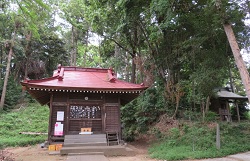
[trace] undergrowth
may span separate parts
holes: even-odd
[[[229,155],[250,150],[250,122],[244,122],[242,123],[220,123],[221,150],[216,148],[216,124],[195,123],[191,124],[184,124],[181,126],[170,129],[168,135],[163,135],[162,133],[163,138],[159,139],[159,142],[154,144],[149,149],[150,157],[165,160],[174,160],[193,159],[210,158],[221,157]]]
[[[47,139],[47,135],[32,135],[18,134],[21,132],[38,132],[47,133],[48,127],[49,108],[46,106],[41,106],[37,104],[31,104],[26,107],[23,107],[17,110],[13,110],[12,112],[3,112],[3,110],[0,114],[0,149],[3,148],[12,146],[23,146],[30,145],[43,142]]]

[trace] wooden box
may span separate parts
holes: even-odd
[[[91,132],[93,130],[90,128],[81,128],[81,132]]]
[[[48,149],[50,150],[48,151],[55,151],[56,149],[56,145],[49,145]]]
[[[57,151],[61,150],[62,146],[62,144],[56,144],[55,149]]]

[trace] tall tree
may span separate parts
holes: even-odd
[[[234,34],[231,24],[225,23],[224,22],[223,26],[227,36],[235,59],[235,62],[237,66],[240,73],[243,84],[246,90],[246,93],[250,104],[250,78],[249,73],[246,67],[245,62],[244,62],[241,54],[240,51],[239,47]]]
[[[0,106],[0,110],[2,110],[4,106],[5,99],[7,86],[10,72],[10,66],[13,53],[14,43],[15,40],[17,27],[15,23],[14,31],[13,32],[13,36],[11,40],[7,42],[6,41],[5,47],[8,48],[9,51],[8,56],[6,71],[5,78],[4,77],[4,82],[2,92]]]
[[[2,92],[0,105],[0,109],[3,109],[5,100],[7,86],[10,72],[10,66],[14,48],[15,41],[18,29],[21,29],[26,25],[29,30],[28,34],[26,34],[28,40],[30,41],[32,33],[34,36],[39,37],[39,36],[36,24],[35,26],[35,22],[37,19],[36,12],[37,6],[41,7],[38,9],[45,9],[46,5],[40,0],[36,0],[34,1],[30,0],[22,1],[17,0],[13,2],[8,5],[10,11],[8,12],[12,14],[12,21],[14,26],[15,26],[13,31],[11,35],[12,37],[9,42],[12,42],[7,44],[9,51],[7,65],[5,74],[5,78]],[[10,4],[18,6],[18,7],[11,10]],[[26,47],[28,53],[29,43]]]
[[[62,12],[62,18],[64,18],[67,22],[71,24],[71,37],[70,53],[71,57],[70,58],[70,62],[72,66],[76,66],[77,62],[77,57],[78,59],[79,55],[78,51],[79,45],[84,45],[88,46],[88,40],[89,26],[86,20],[85,19],[85,9],[84,11],[83,6],[84,2],[81,0],[71,0],[69,1],[61,1],[60,6],[60,8]],[[87,48],[86,46],[86,50],[83,55],[84,61],[83,65],[85,66],[86,62],[85,63],[86,59]]]
[[[241,79],[246,90],[246,93],[250,104],[250,78],[249,73],[243,60],[242,56],[240,52],[240,49],[238,44],[231,24],[229,21],[230,21],[228,13],[224,10],[226,10],[223,6],[221,0],[217,0],[216,2],[216,6],[220,13],[222,19],[222,23],[229,43],[235,60],[235,62],[238,68],[241,78]]]

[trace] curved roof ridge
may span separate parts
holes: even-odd
[[[35,83],[46,82],[46,81],[58,79],[59,75],[55,75],[57,76],[47,77],[49,78],[36,79],[38,80],[32,79],[26,79],[22,82],[20,83]]]

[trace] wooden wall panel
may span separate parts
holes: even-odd
[[[53,137],[54,133],[54,126],[56,122],[62,122],[60,123],[64,124],[64,135],[66,131],[66,127],[67,128],[65,124],[66,122],[66,116],[67,118],[66,113],[67,106],[53,106],[52,109],[52,113],[51,117],[52,115],[51,124],[51,134]],[[64,121],[57,121],[57,111],[64,111]]]
[[[83,128],[87,128],[91,127],[92,128],[92,132],[96,133],[100,133],[102,130],[102,120],[82,120],[78,119],[80,120],[70,120],[69,125],[69,130],[72,134],[72,132],[75,133],[79,133],[82,127]]]
[[[55,92],[53,95],[53,102],[67,102],[68,93],[62,92]]]
[[[116,94],[106,94],[105,97],[105,103],[118,103],[119,102],[118,97],[118,95]]]
[[[72,100],[76,100],[89,101],[98,100],[102,100],[103,98],[103,94],[99,94],[95,93],[96,94],[90,93],[69,93],[69,99]]]
[[[106,110],[106,129],[105,127],[106,132],[120,132],[120,120],[119,113],[119,109],[118,107],[120,106],[116,105],[118,106],[105,106]]]

